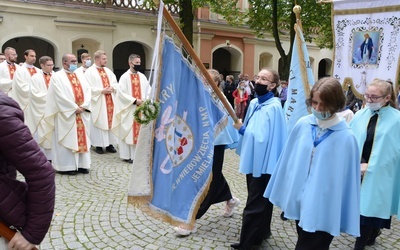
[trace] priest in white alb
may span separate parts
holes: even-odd
[[[99,154],[104,154],[104,147],[108,153],[116,153],[116,150],[113,145],[117,145],[118,141],[117,137],[111,132],[113,121],[114,109],[115,89],[117,88],[118,84],[115,74],[110,69],[106,67],[107,61],[107,54],[103,51],[99,50],[94,53],[94,65],[93,65],[87,69],[84,75],[88,82],[92,92],[91,111],[91,131],[90,135],[91,141],[91,145],[95,147],[95,152]]]
[[[140,55],[133,54],[129,56],[128,62],[130,68],[120,77],[116,98],[117,105],[116,106],[113,130],[118,135],[119,141],[119,148],[120,158],[129,163],[133,163],[134,156],[138,137],[140,128],[140,124],[134,121],[134,114],[136,107],[141,105],[148,96],[150,92],[151,88],[145,75],[139,71],[141,62]]]
[[[12,83],[12,92],[11,97],[18,103],[20,107],[24,112],[25,121],[27,118],[27,113],[26,111],[29,103],[30,91],[31,80],[32,76],[40,70],[33,65],[36,61],[36,55],[35,50],[29,49],[24,52],[25,61],[22,66],[18,68],[15,72],[14,77]]]
[[[11,47],[7,47],[4,51],[4,54],[6,58],[6,60],[1,63],[0,64],[0,90],[7,94],[7,95],[11,97],[12,89],[12,83],[15,73],[16,69],[20,67],[17,63],[17,58],[18,56],[15,49]]]
[[[46,131],[46,139],[52,139],[52,164],[56,171],[62,174],[74,175],[78,172],[88,174],[91,165],[90,144],[90,120],[91,98],[91,91],[89,85],[84,77],[77,76],[74,72],[77,67],[77,60],[75,54],[65,54],[62,58],[62,69],[52,75],[46,99],[45,121],[51,126],[50,130]]]
[[[43,120],[44,116],[46,107],[46,98],[52,74],[54,73],[53,71],[54,63],[52,58],[48,56],[43,56],[39,59],[39,63],[41,68],[36,74],[32,76],[32,80],[30,90],[30,95],[29,102],[28,106],[26,110],[27,113],[25,122],[42,151],[44,152],[48,160],[52,160],[51,153],[51,140],[46,139],[45,134],[47,123]]]

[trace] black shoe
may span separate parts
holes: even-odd
[[[96,147],[95,152],[99,154],[104,154],[103,148],[101,147]]]
[[[264,239],[269,239],[270,238],[272,234],[270,230],[269,232],[265,234]]]
[[[123,161],[129,163],[133,163],[133,160],[131,159],[123,159]]]
[[[240,243],[234,243],[230,245],[231,248],[236,249],[240,249]]]
[[[288,220],[285,216],[284,218],[284,213],[283,211],[280,215],[280,217],[283,221],[287,221]]]
[[[107,148],[106,146],[106,151],[110,153],[116,153],[117,152],[113,145],[110,144]]]
[[[58,171],[59,174],[66,175],[76,175],[76,171]]]
[[[374,231],[368,240],[366,244],[366,246],[370,246],[374,245],[377,237],[382,233],[381,229],[376,229],[378,230],[374,230]]]
[[[78,169],[79,174],[80,173],[87,174],[89,173],[89,169],[79,168]]]

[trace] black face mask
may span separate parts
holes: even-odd
[[[135,71],[139,71],[141,67],[141,65],[133,65],[133,68]]]
[[[268,93],[269,91],[267,89],[267,85],[257,84],[255,84],[255,86],[254,90],[257,95],[258,96],[262,96]]]

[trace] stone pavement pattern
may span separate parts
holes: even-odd
[[[187,237],[178,237],[170,225],[159,221],[151,217],[127,203],[127,191],[132,164],[126,163],[119,159],[117,154],[110,154],[98,155],[92,151],[92,168],[89,174],[77,174],[76,176],[56,175],[57,190],[56,195],[56,205],[52,223],[49,231],[41,246],[41,250],[52,249],[230,249],[230,244],[238,241],[241,224],[241,216],[247,196],[245,177],[237,172],[239,159],[233,150],[227,150],[225,155],[224,174],[230,186],[233,195],[238,197],[242,202],[231,218],[222,217],[224,207],[222,203],[211,206],[210,210],[197,222],[197,232]],[[297,239],[294,221],[281,221],[279,208],[275,207],[272,225],[272,237],[263,243],[259,249],[293,249]],[[374,246],[365,249],[400,249],[400,222],[396,219],[392,219],[392,230],[384,230]],[[352,249],[355,239],[347,234],[334,238],[330,249]]]

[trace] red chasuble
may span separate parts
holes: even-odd
[[[131,82],[132,96],[136,99],[142,99],[141,94],[141,90],[139,74],[130,74],[131,76]],[[133,142],[136,146],[137,142],[140,128],[140,124],[135,121],[134,120],[133,127]]]
[[[108,124],[108,128],[111,129],[112,125],[112,119],[113,115],[114,107],[112,96],[111,94],[105,94],[107,111]],[[109,78],[108,77],[103,67],[99,68],[97,68],[101,78],[103,86],[103,88],[106,88],[110,86]]]
[[[88,152],[86,137],[85,127],[82,120],[81,115],[82,114],[76,114],[77,133],[78,145],[78,153]],[[68,79],[70,80],[71,86],[72,87],[75,99],[75,103],[79,106],[83,104],[84,102],[84,95],[82,87],[79,80],[76,76],[75,73],[67,73]]]

